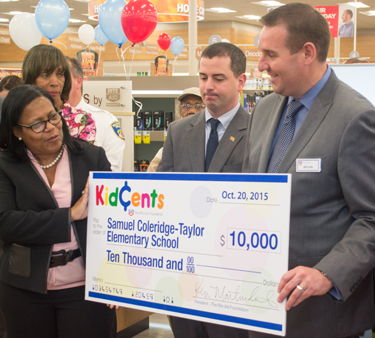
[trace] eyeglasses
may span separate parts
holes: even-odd
[[[205,105],[203,104],[197,104],[193,105],[187,104],[181,104],[181,108],[186,109],[190,109],[194,107],[194,108],[198,110],[200,109],[204,109],[205,107]]]
[[[50,116],[47,120],[37,122],[30,125],[26,125],[20,124],[19,125],[24,127],[29,128],[34,132],[36,133],[40,133],[44,131],[46,128],[47,122],[51,123],[53,125],[57,125],[62,119],[61,114],[60,116],[60,111],[59,111],[54,114]]]

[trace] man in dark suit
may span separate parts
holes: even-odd
[[[1,123],[1,118],[2,104],[4,100],[4,98],[0,96],[0,121]]]
[[[311,5],[295,3],[274,9],[262,18],[263,28],[260,35],[259,47],[262,53],[258,67],[260,71],[267,71],[271,78],[275,93],[261,100],[253,112],[248,133],[243,172],[260,173],[292,173],[292,191],[290,224],[289,271],[284,274],[278,286],[278,301],[287,300],[285,307],[288,311],[286,332],[288,337],[310,338],[358,337],[366,330],[372,328],[375,319],[372,269],[375,264],[375,179],[373,167],[375,160],[375,110],[371,103],[337,78],[326,62],[330,41],[330,33],[327,21]],[[270,337],[268,335],[249,331],[249,337]]]
[[[158,172],[240,172],[242,166],[245,144],[244,140],[249,119],[249,114],[239,105],[239,93],[242,89],[246,81],[245,71],[246,67],[246,58],[243,52],[237,47],[229,43],[217,43],[207,47],[203,52],[199,63],[199,87],[206,109],[192,116],[173,122],[169,127],[161,161],[158,168]],[[175,317],[171,317],[171,325],[175,338],[208,337],[216,338],[225,337],[238,338],[247,337],[247,332],[243,330],[185,319]]]

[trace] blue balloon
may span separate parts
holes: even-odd
[[[38,27],[41,33],[47,38],[51,40],[56,38],[62,34],[68,26],[70,17],[70,13],[68,5],[62,0],[41,0],[38,4],[35,11],[35,19]]]
[[[109,40],[115,44],[119,45],[119,47],[128,40],[123,30],[121,22],[121,17],[122,11],[125,6],[127,2],[123,0],[107,0],[101,7],[99,11],[99,16],[98,18],[101,29],[105,35]]]
[[[180,37],[174,37],[171,41],[170,48],[173,54],[176,56],[181,53],[184,48],[184,40]]]
[[[102,46],[107,43],[109,39],[107,37],[103,32],[100,27],[100,25],[97,25],[95,29],[95,38],[98,43]]]

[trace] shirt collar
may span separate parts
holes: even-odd
[[[238,103],[234,108],[229,111],[218,118],[218,119],[226,130],[227,126],[228,127],[231,121],[240,107],[240,103]],[[213,118],[212,114],[211,116],[206,106],[205,111],[205,118],[206,124],[209,119]]]
[[[310,109],[314,101],[320,92],[327,82],[330,76],[332,71],[330,66],[328,65],[327,64],[327,69],[325,73],[321,79],[300,99],[299,100],[308,110]],[[289,96],[288,103],[289,105],[289,102],[295,99],[291,96]]]

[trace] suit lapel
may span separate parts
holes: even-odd
[[[275,134],[287,100],[287,97],[280,96],[278,100],[274,103],[273,107],[270,107],[270,117],[268,121],[268,125],[264,128],[267,132],[260,156],[259,164],[259,168],[253,168],[260,172],[266,172],[268,164],[272,145]]]
[[[233,118],[220,141],[217,149],[212,160],[209,170],[209,172],[221,172],[224,166],[227,162],[233,151],[237,145],[244,136],[243,130],[246,130],[248,123],[249,115],[250,114],[246,113],[241,106]]]
[[[332,70],[332,73],[328,81],[315,99],[302,124],[296,134],[291,144],[278,168],[277,172],[288,172],[290,168],[294,163],[296,159],[305,147],[321,124],[333,103],[333,96],[339,83],[337,78]]]
[[[186,136],[187,147],[189,155],[192,172],[204,172],[205,152],[205,119],[204,110],[199,113],[195,114],[191,122],[191,128],[187,129]]]

